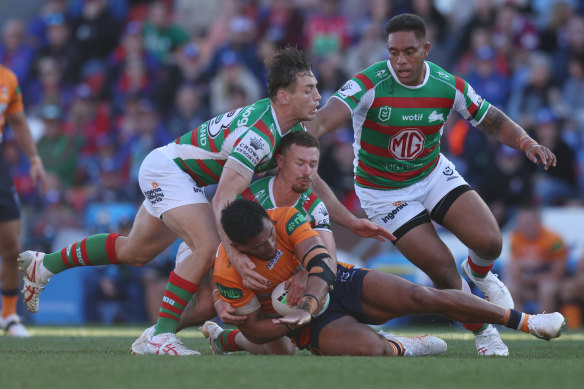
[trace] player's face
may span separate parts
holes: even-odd
[[[276,233],[272,221],[267,218],[264,218],[264,228],[262,232],[255,237],[248,239],[245,245],[235,244],[236,248],[242,252],[249,255],[254,256],[262,260],[269,261],[276,255],[277,251]]]
[[[387,46],[389,54],[389,59],[392,67],[400,82],[405,85],[414,86],[422,84],[425,74],[424,60],[428,55],[430,44],[424,40],[418,39],[413,31],[399,31],[388,35]]]
[[[277,156],[279,169],[278,174],[283,183],[290,186],[295,193],[304,193],[309,189],[318,167],[319,156],[320,152],[316,147],[307,147],[293,144],[284,155],[280,154]]]
[[[317,89],[317,81],[312,73],[309,73],[298,76],[295,84],[295,88],[290,95],[290,107],[293,115],[301,121],[314,120],[321,98],[321,97]]]

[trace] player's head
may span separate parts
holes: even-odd
[[[301,121],[314,119],[321,97],[317,89],[317,80],[312,72],[310,63],[301,50],[291,47],[287,47],[279,51],[268,61],[267,66],[268,91],[269,97],[272,101],[287,107],[293,116],[298,118]]]
[[[395,73],[400,82],[405,85],[412,86],[420,85],[423,81],[425,75],[424,70],[425,68],[424,61],[428,54],[430,45],[426,40],[426,27],[422,18],[416,15],[407,13],[398,15],[390,19],[385,28],[390,62]]]
[[[236,199],[224,208],[221,213],[221,224],[228,238],[232,241],[232,245],[240,251],[246,254],[251,255],[263,260],[269,260],[274,257],[277,251],[276,244],[276,233],[273,224],[264,208],[256,202],[245,199]]]
[[[278,174],[278,180],[280,184],[289,185],[294,192],[299,193],[303,193],[308,190],[311,184],[318,167],[320,152],[320,148],[318,140],[312,135],[304,131],[290,132],[282,138],[279,154],[277,156],[277,161],[279,169]]]

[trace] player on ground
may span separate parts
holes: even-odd
[[[300,131],[286,134],[282,139],[279,150],[276,156],[278,171],[276,175],[261,178],[253,182],[239,197],[245,198],[256,201],[266,209],[270,209],[279,206],[292,206],[304,215],[313,229],[317,231],[325,246],[331,255],[336,259],[336,249],[333,235],[330,229],[329,213],[324,203],[311,191],[310,186],[314,179],[317,171],[320,153],[318,140],[306,132]],[[212,291],[216,288],[215,283],[206,276],[201,282],[198,290],[189,303],[179,321],[178,330],[188,327],[199,325],[217,316],[216,308],[220,313],[222,320],[234,324],[245,319],[244,316],[234,315],[234,310],[229,304],[218,301],[220,297],[213,295],[218,304],[213,304]],[[296,304],[304,291],[306,283],[307,271],[298,271],[296,276],[289,280],[288,287],[290,304]],[[146,342],[153,332],[154,326],[145,330],[143,334],[132,344],[131,350],[133,354],[144,354]],[[177,264],[190,254],[190,249],[182,242],[177,255]],[[279,342],[273,345],[257,345],[256,348],[278,352]],[[249,349],[257,354],[262,351]],[[193,304],[195,298],[197,303]]]
[[[17,257],[21,249],[19,236],[21,227],[20,212],[20,207],[16,190],[11,177],[9,168],[0,150],[0,255],[1,259],[0,268],[1,305],[0,326],[8,335],[18,337],[26,337],[30,336],[17,314],[17,307],[19,280]],[[16,75],[9,69],[0,65],[0,146],[3,138],[3,126],[7,120],[13,132],[17,144],[27,157],[30,163],[30,176],[34,185],[40,184],[41,191],[44,187],[46,174],[41,160],[39,156],[26,119],[21,93]]]
[[[401,253],[430,277],[436,288],[471,290],[459,274],[454,259],[448,248],[439,238],[431,221],[441,224],[459,238],[469,249],[469,256],[462,264],[462,270],[478,287],[488,300],[506,308],[514,308],[512,297],[503,283],[490,271],[502,248],[501,233],[494,217],[480,196],[472,190],[450,161],[440,153],[440,140],[445,122],[452,111],[456,111],[481,130],[509,146],[522,150],[531,162],[544,164],[546,170],[557,163],[552,152],[529,137],[524,130],[498,109],[483,99],[463,80],[425,60],[430,49],[423,20],[413,14],[402,14],[392,18],[386,26],[389,60],[377,63],[364,70],[343,85],[317,114],[315,120],[307,125],[309,132],[319,137],[335,129],[351,118],[355,134],[355,189],[363,208],[371,220],[387,228],[397,239],[394,243]],[[493,326],[482,324],[464,324],[467,329],[473,331],[478,352],[482,355],[508,355],[508,350]]]
[[[548,340],[559,336],[565,323],[564,317],[559,313],[530,315],[496,305],[473,295],[456,290],[440,290],[415,284],[397,276],[372,270],[362,269],[338,262],[336,277],[331,281],[326,277],[328,285],[332,285],[328,310],[318,316],[314,316],[322,306],[325,295],[313,293],[308,287],[296,310],[284,317],[273,319],[275,312],[272,306],[270,293],[257,293],[244,286],[237,272],[230,263],[222,246],[218,250],[213,273],[222,299],[232,305],[240,315],[247,315],[247,319],[237,326],[242,334],[253,343],[259,344],[276,340],[286,335],[292,337],[299,348],[308,349],[317,354],[387,356],[438,354],[446,350],[446,344],[437,338],[426,335],[414,338],[398,337],[387,334],[378,334],[366,324],[380,324],[404,315],[430,313],[465,322],[484,322],[503,325]],[[325,268],[331,258],[315,232],[296,209],[287,207],[265,211],[257,202],[239,198],[224,209],[221,220],[224,230],[240,251],[249,255],[256,265],[256,269],[270,281],[268,292],[292,275],[298,266],[303,265],[313,274],[315,268]],[[218,326],[213,326],[210,340],[218,349],[240,350],[236,340],[237,333],[223,334]]]
[[[211,119],[168,145],[152,151],[141,164],[139,180],[141,188],[146,198],[139,210],[129,237],[123,237],[113,234],[94,235],[54,253],[49,254],[27,251],[20,256],[21,269],[25,275],[25,301],[31,313],[38,311],[39,295],[51,276],[72,267],[114,264],[144,265],[179,237],[192,249],[192,253],[171,273],[153,336],[148,345],[148,352],[155,354],[178,353],[182,355],[195,355],[199,353],[185,348],[176,335],[177,323],[186,304],[198,288],[198,283],[211,266],[219,242],[223,241],[228,249],[229,258],[248,286],[263,289],[267,280],[254,271],[244,256],[233,249],[218,223],[220,213],[224,206],[248,186],[254,173],[265,171],[275,166],[275,155],[282,137],[285,133],[305,130],[302,121],[314,118],[320,99],[316,86],[316,80],[302,52],[296,49],[288,48],[277,53],[268,65],[268,98]],[[362,236],[375,237],[382,240],[393,237],[386,230],[365,219],[358,219],[333,198],[329,201],[332,207],[338,207],[336,221]],[[203,186],[218,183],[212,209],[203,192]],[[320,195],[324,199],[333,194],[329,189]]]

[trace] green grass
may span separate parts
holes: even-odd
[[[441,356],[418,358],[317,357],[303,351],[296,356],[256,356],[245,353],[222,356],[211,355],[205,339],[195,330],[180,332],[185,344],[202,352],[202,357],[175,357],[131,356],[128,347],[143,329],[135,327],[31,327],[34,338],[24,339],[0,338],[0,389],[103,388],[223,388],[411,388],[491,388],[536,388],[557,389],[582,387],[584,380],[584,332],[568,332],[558,339],[547,342],[513,331],[501,330],[502,336],[510,350],[510,357],[479,357],[476,353],[472,336],[460,328],[435,327],[423,329],[397,328],[395,333],[412,335],[427,331],[444,339],[448,344],[448,351]]]

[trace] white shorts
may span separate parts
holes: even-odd
[[[160,218],[163,213],[169,210],[183,205],[209,203],[202,188],[198,186],[194,180],[186,173],[181,170],[178,166],[159,149],[155,149],[148,154],[140,166],[139,175],[139,185],[145,197],[143,204],[146,210],[155,217]]]
[[[457,171],[453,163],[441,154],[439,160],[432,172],[422,180],[405,188],[383,191],[355,186],[356,193],[359,198],[362,207],[370,219],[393,233],[399,228],[424,211],[431,213],[437,204],[450,192],[456,188],[468,184]]]

